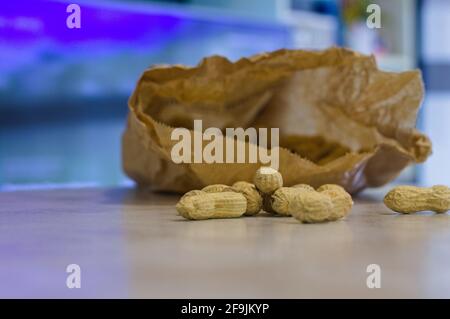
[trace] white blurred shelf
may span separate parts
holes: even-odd
[[[426,63],[441,64],[450,64],[450,43],[448,40],[450,36],[450,1],[440,0],[428,0],[424,3],[424,7],[421,13],[423,21],[423,42],[422,51],[423,57]]]
[[[294,12],[286,12],[280,16],[281,21],[292,28],[294,47],[299,48],[323,49],[335,45],[337,41],[337,36],[338,22],[336,18],[332,16],[318,14],[307,12],[296,11]]]
[[[376,59],[379,67],[384,70],[389,71],[393,71],[397,72],[409,70],[416,68],[415,60],[412,56],[408,55],[394,54],[388,54],[390,55],[377,56]]]
[[[321,49],[336,45],[337,41],[338,27],[338,21],[337,17],[304,10],[292,9],[292,4],[290,0],[254,0],[238,1],[218,0],[214,1],[202,0],[193,0],[188,7],[196,12],[209,12],[210,16],[214,11],[216,16],[238,17],[246,21],[254,21],[264,22],[270,25],[286,27],[292,32],[292,47],[297,48]]]
[[[430,138],[433,143],[433,153],[429,159],[422,165],[419,176],[422,183],[428,186],[438,184],[450,185],[450,171],[448,167],[450,156],[450,126],[447,124],[450,117],[450,93],[444,93],[428,92],[423,111],[423,124],[425,132]]]

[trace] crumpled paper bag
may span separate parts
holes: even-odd
[[[279,168],[286,186],[303,183],[317,187],[326,183],[339,184],[352,194],[368,187],[380,186],[392,180],[409,164],[425,161],[431,152],[431,143],[427,137],[415,129],[417,113],[423,98],[424,90],[420,71],[393,73],[378,70],[374,57],[362,55],[346,49],[332,48],[324,51],[282,50],[241,59],[234,63],[221,56],[206,57],[197,67],[173,66],[157,66],[145,71],[129,101],[129,116],[122,142],[123,169],[138,185],[151,186],[152,190],[183,192],[218,183],[230,185],[239,180],[251,181],[260,163],[222,164],[191,163],[175,164],[171,158],[171,149],[178,141],[171,141],[171,132],[176,126],[192,129],[194,120],[203,119],[203,128],[216,127],[223,130],[228,127],[255,127],[280,128]]]

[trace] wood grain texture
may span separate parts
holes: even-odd
[[[356,200],[352,213],[344,221],[322,224],[305,225],[289,217],[274,217],[268,214],[236,219],[196,221],[188,221],[176,215],[175,204],[179,197],[174,195],[144,193],[129,189],[92,189],[75,189],[9,192],[0,193],[0,297],[79,297],[224,298],[268,298],[339,297],[378,298],[450,297],[450,216],[446,214],[423,213],[411,215],[396,214],[384,207],[379,197],[375,201],[366,196]],[[66,289],[66,266],[73,263],[79,264],[82,271],[82,289]],[[366,288],[366,266],[373,263],[380,264],[382,272],[381,289]]]

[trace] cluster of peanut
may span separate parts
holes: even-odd
[[[314,223],[338,220],[348,215],[353,205],[352,197],[341,186],[329,184],[323,185],[316,190],[312,186],[305,184],[300,184],[289,187],[283,187],[282,177],[280,173],[268,167],[262,167],[256,173],[254,182],[257,189],[262,193],[264,206],[265,211],[283,216],[291,216],[304,223]]]
[[[292,216],[303,223],[312,223],[338,220],[348,215],[352,209],[353,203],[352,198],[341,186],[329,184],[323,185],[316,190],[309,185],[300,184],[289,187],[283,187],[283,178],[279,172],[269,167],[261,167],[256,172],[254,179],[254,184],[242,181],[237,182],[230,186],[220,184],[210,185],[200,190],[194,190],[186,193],[175,206],[180,215],[188,219],[198,220],[216,218],[228,218],[257,215],[261,210],[281,216]],[[407,214],[427,210],[444,213],[450,210],[450,187],[438,185],[428,188],[423,188],[412,186],[400,186],[393,189],[385,196],[384,201],[385,205],[394,211]]]
[[[238,182],[230,186],[220,184],[207,186],[201,190],[194,190],[187,193],[182,197],[176,207],[180,215],[188,219],[197,220],[215,218],[227,218],[256,215],[263,209],[264,211],[282,216],[292,216],[304,223],[311,223],[337,220],[346,216],[351,210],[353,203],[351,196],[341,187],[337,185],[324,185],[316,190],[309,185],[301,184],[290,187],[283,187],[283,179],[279,172],[269,167],[262,167],[255,173],[254,184],[246,182]]]

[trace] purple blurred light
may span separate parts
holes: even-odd
[[[172,30],[176,30],[182,19],[178,17],[160,13],[152,14],[128,11],[125,15],[122,9],[103,6],[99,7],[86,4],[81,5],[81,17],[82,25],[80,29],[69,29],[66,25],[66,20],[70,13],[65,12],[69,3],[40,0],[36,1],[22,0],[11,2],[2,3],[0,15],[0,41],[14,42],[18,44],[32,42],[37,39],[41,40],[48,40],[59,45],[70,45],[77,42],[84,42],[92,40],[99,41],[133,41],[151,38],[153,39],[161,37],[163,33],[167,35]]]

